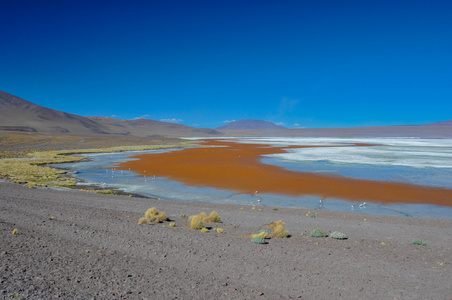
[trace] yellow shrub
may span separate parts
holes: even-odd
[[[204,226],[204,224],[202,220],[199,216],[194,216],[190,217],[190,229],[193,229],[198,230],[203,228]]]
[[[216,223],[221,223],[221,219],[219,215],[216,211],[212,211],[210,215],[209,216],[204,218],[204,222],[209,223],[218,222]]]
[[[261,233],[252,235],[251,238],[261,237],[262,238],[267,238],[268,236],[268,232],[266,231],[262,231]]]
[[[270,224],[267,225],[274,230],[272,234],[272,237],[277,238],[286,238],[289,234],[285,227],[285,225],[283,221],[281,220],[279,221],[270,223]]]
[[[145,212],[145,217],[148,219],[152,217],[157,216],[159,214],[158,210],[154,207],[153,207],[149,209]]]
[[[144,224],[149,224],[148,218],[144,217],[143,217],[139,219],[138,222],[139,225]]]
[[[155,216],[160,222],[166,221],[168,219],[166,213],[164,212],[160,212],[159,214]]]

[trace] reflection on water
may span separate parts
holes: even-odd
[[[152,171],[145,177],[138,177],[134,172],[117,170],[113,167],[119,163],[130,160],[130,156],[142,153],[159,153],[167,150],[150,150],[152,151],[129,152],[106,154],[97,154],[85,155],[90,157],[90,161],[61,165],[74,171],[75,176],[91,184],[109,188],[117,188],[126,192],[139,194],[168,200],[249,205],[277,207],[291,207],[313,209],[322,209],[352,212],[362,212],[383,215],[444,218],[452,219],[452,208],[431,205],[409,204],[397,204],[385,205],[369,202],[365,204],[338,199],[322,199],[316,196],[298,197],[264,194],[252,195],[238,194],[232,191],[204,187],[186,186],[178,182],[153,176]],[[338,162],[331,158],[335,152],[324,152],[325,148],[307,148],[311,151],[322,149],[321,154],[317,155],[318,160],[311,159],[305,160],[299,155],[288,158],[281,154],[264,157],[262,161],[266,163],[275,164],[295,171],[330,173],[350,177],[374,180],[402,182],[425,185],[452,188],[452,168],[446,168],[438,167],[444,155],[452,154],[452,150],[450,140],[441,140],[440,144],[435,140],[436,145],[426,148],[426,142],[418,140],[411,141],[399,140],[385,140],[385,142],[403,144],[403,148],[390,149],[394,146],[378,146],[383,152],[399,151],[394,157],[404,158],[400,151],[411,152],[428,152],[431,157],[438,151],[437,167],[411,167],[394,163],[368,164],[360,164],[355,156],[372,154],[378,156],[374,148],[364,152],[347,153],[356,160]],[[308,141],[291,139],[283,140],[279,138],[271,141],[272,144],[279,143],[289,144],[320,143],[348,143],[352,140],[324,139],[308,139]],[[269,141],[260,139],[261,144]],[[358,148],[346,147],[352,151]],[[416,159],[416,155],[412,155],[410,159]],[[384,163],[390,160],[381,159]],[[371,143],[370,139],[364,141]]]

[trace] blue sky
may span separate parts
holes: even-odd
[[[215,128],[230,120],[257,119],[271,121],[287,127],[340,127],[382,125],[420,124],[452,119],[452,1],[265,1],[89,1],[1,0],[0,5],[0,89],[40,105],[84,116],[105,116],[123,119],[145,118],[178,122],[190,126]]]

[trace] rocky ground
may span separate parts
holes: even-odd
[[[452,267],[452,220],[376,216],[357,213],[345,213],[320,210],[286,209],[261,206],[245,206],[176,202],[154,199],[103,195],[74,190],[32,189],[20,185],[2,182],[0,188],[0,299],[282,299],[452,299],[451,273]],[[283,220],[291,236],[287,238],[271,238],[264,244],[251,243],[250,234],[259,232],[267,223]],[[206,224],[212,229],[206,233],[188,228],[188,219],[180,214],[194,215],[203,211],[209,214],[214,209],[222,218],[222,224]],[[168,222],[151,225],[138,225],[137,221],[150,206],[165,212],[177,226],[171,228]],[[340,231],[348,235],[348,240],[309,237],[310,231],[319,227],[328,232]],[[411,245],[409,241],[417,237],[428,242],[427,246]],[[213,227],[222,227],[223,233],[214,232]]]

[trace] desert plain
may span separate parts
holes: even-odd
[[[235,205],[181,202],[130,195],[106,195],[80,190],[33,186],[3,180],[0,184],[0,269],[0,298],[9,299],[292,299],[451,299],[452,219],[440,219],[395,217],[319,210],[292,209],[254,205]],[[112,146],[98,138],[74,138],[71,143],[61,137],[47,136],[22,149],[18,143],[7,146],[19,156],[48,149],[91,148],[87,143],[100,148]],[[187,216],[218,211],[222,223],[205,223],[208,233],[190,229]],[[170,220],[160,223],[138,225],[138,221],[151,206],[165,212]],[[287,238],[271,237],[272,230],[266,224],[283,220],[289,233]],[[271,233],[265,244],[252,243],[251,236],[262,229],[267,229]],[[310,231],[321,227],[329,237],[310,237]],[[333,231],[344,232],[349,238],[342,240],[330,238]],[[143,144],[144,140],[133,141],[123,137],[122,144]],[[416,238],[427,242],[426,246],[410,244]],[[154,144],[175,142],[161,139]]]

